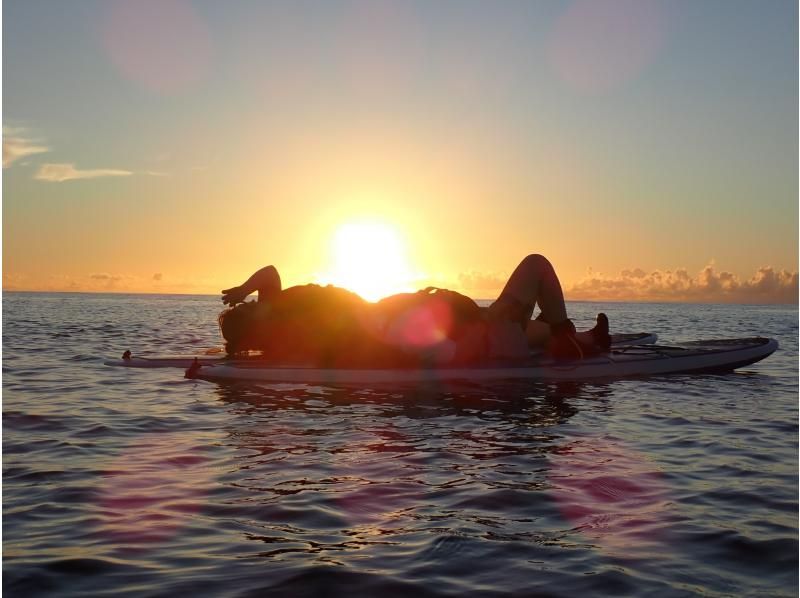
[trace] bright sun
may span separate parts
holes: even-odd
[[[392,294],[411,290],[414,277],[408,262],[404,240],[396,228],[384,222],[368,220],[360,220],[344,224],[337,229],[332,238],[331,251],[332,266],[326,274],[321,277],[321,282],[333,284],[351,290],[371,302]]]

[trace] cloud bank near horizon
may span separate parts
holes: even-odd
[[[798,304],[798,273],[767,266],[759,268],[750,278],[742,279],[729,272],[717,271],[711,263],[693,277],[686,269],[645,271],[640,268],[621,271],[616,277],[595,273],[564,289],[566,300],[605,301],[632,301],[767,304]],[[36,280],[24,275],[3,271],[3,290],[56,291],[77,291],[156,292],[202,294],[215,294],[220,285],[212,280],[182,280],[172,279],[159,272],[148,276],[103,272],[79,276],[52,275],[43,280]],[[505,284],[506,277],[502,274],[470,272],[460,274],[457,281],[446,283],[436,280],[426,280],[419,288],[430,285],[452,288],[477,299],[494,299]]]
[[[607,301],[645,301],[723,303],[768,303],[785,304],[798,303],[798,273],[767,266],[760,267],[750,278],[743,279],[727,271],[716,271],[713,261],[694,276],[684,268],[669,270],[655,270],[648,272],[640,268],[622,270],[616,275],[606,275],[602,273],[591,273],[575,283],[563,285],[566,300]],[[495,273],[468,272],[459,274],[457,282],[452,286],[475,298],[488,299],[497,297],[508,277]]]
[[[645,271],[639,268],[632,270],[623,270],[616,276],[609,277],[599,273],[590,275],[565,290],[568,299],[579,300],[662,301],[730,303],[798,303],[798,273],[785,270],[778,270],[771,266],[760,267],[749,279],[742,279],[727,271],[716,272],[713,264],[709,264],[694,277],[686,269]]]
[[[150,275],[103,271],[84,274],[52,274],[36,277],[23,273],[4,271],[2,278],[3,291],[42,292],[100,292],[135,293],[216,294],[223,285],[213,280],[178,279],[159,272]]]

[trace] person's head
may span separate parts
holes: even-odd
[[[232,355],[240,352],[258,348],[256,340],[259,336],[259,331],[262,327],[269,312],[269,307],[266,303],[246,302],[224,310],[218,317],[218,321],[222,335],[226,341],[225,348],[227,354]]]

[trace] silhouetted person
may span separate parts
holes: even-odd
[[[592,330],[578,333],[568,316],[560,283],[553,267],[545,257],[533,253],[524,258],[513,272],[496,301],[487,309],[481,310],[475,306],[480,316],[461,328],[458,335],[446,340],[452,343],[432,358],[435,363],[520,359],[528,357],[532,347],[544,347],[555,358],[580,358],[606,351],[610,345],[608,320],[604,314],[598,314],[597,324]],[[275,266],[268,266],[257,271],[241,285],[223,291],[222,301],[233,308],[253,292],[258,292],[258,302],[266,311],[258,312],[258,305],[248,304],[251,314],[262,313],[262,320],[269,320],[270,305],[286,307],[290,295],[301,296],[297,286],[283,291],[279,274]],[[358,303],[353,303],[354,294],[334,287],[326,287],[338,293],[327,309],[341,313],[353,311],[347,318],[370,331],[372,337],[390,342],[388,338],[396,313],[381,309],[411,294],[389,297],[373,305],[357,298]],[[247,317],[254,321],[260,316],[248,316],[232,327],[234,308],[219,316],[224,336],[234,348],[241,346],[240,339],[249,325]],[[530,319],[537,304],[541,312],[535,320]],[[363,349],[366,354],[377,349],[371,347]],[[361,318],[359,310],[367,315]]]

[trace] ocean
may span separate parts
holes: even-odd
[[[196,353],[222,344],[215,319],[222,305],[216,296],[3,293],[3,588],[8,596],[441,596],[796,596],[798,592],[798,306],[570,303],[569,310],[579,329],[590,326],[598,310],[609,314],[613,332],[656,332],[662,344],[706,338],[773,336],[782,347],[765,361],[725,375],[682,375],[585,383],[501,383],[432,387],[337,388],[303,385],[226,386],[184,379],[178,369],[130,370],[102,365],[127,349],[138,355]]]

